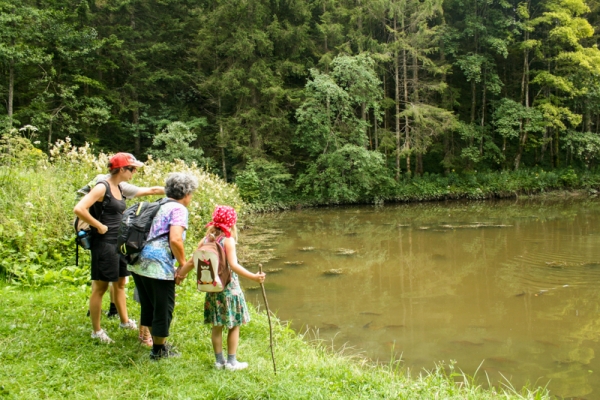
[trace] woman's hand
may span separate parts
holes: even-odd
[[[108,229],[108,227],[106,225],[102,224],[97,229],[98,233],[102,235],[106,233]]]

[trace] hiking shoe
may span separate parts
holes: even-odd
[[[120,328],[128,330],[137,330],[138,328],[138,327],[135,320],[131,320],[131,318],[128,322],[124,323],[120,323]]]
[[[164,358],[171,358],[180,357],[180,353],[176,351],[170,346],[165,345],[165,348],[157,353],[154,352],[154,350],[151,350],[150,355],[150,359],[153,360],[158,360]]]
[[[100,331],[96,332],[93,331],[91,335],[91,338],[96,339],[103,343],[114,343],[114,342],[106,333],[102,328]]]
[[[226,363],[215,362],[214,365],[215,369],[220,370],[224,369],[226,365]]]
[[[106,314],[107,318],[113,318],[119,315],[117,311],[115,310],[108,310]]]
[[[226,363],[225,365],[225,369],[229,371],[233,371],[242,370],[248,367],[248,363],[246,362],[237,362],[234,364]]]

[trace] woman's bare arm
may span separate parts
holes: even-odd
[[[106,185],[97,185],[91,189],[89,193],[84,196],[76,205],[73,210],[76,215],[91,226],[97,229],[99,234],[103,234],[107,232],[108,228],[90,214],[89,210],[97,201],[103,201],[106,191]]]

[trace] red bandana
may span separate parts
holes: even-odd
[[[237,220],[237,216],[236,212],[232,207],[228,206],[223,206],[217,205],[212,215],[212,221],[205,226],[207,227],[214,226],[222,230],[227,238],[231,237],[230,229],[236,224]]]

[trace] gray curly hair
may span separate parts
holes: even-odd
[[[198,187],[198,180],[194,175],[183,173],[175,172],[177,173],[170,173],[167,178],[165,184],[165,193],[167,197],[177,200],[181,200],[183,198],[187,195],[194,192]]]

